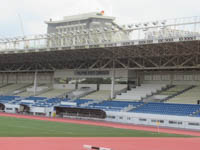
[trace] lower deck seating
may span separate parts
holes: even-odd
[[[87,107],[89,107],[96,108],[105,110],[110,111],[120,111],[126,107],[130,106],[128,105],[137,106],[139,105],[143,102],[136,102],[120,101],[102,101],[104,102],[91,104]]]
[[[38,101],[48,99],[45,97],[37,97],[32,96],[28,97],[24,100],[31,100]]]
[[[142,106],[135,109],[130,110],[130,112],[143,113],[157,114],[168,115],[172,115],[187,116],[191,115],[195,112],[199,110],[200,110],[200,105],[184,104],[173,104],[167,103],[169,104],[165,103],[147,103]]]
[[[16,99],[20,97],[17,96],[0,96],[0,102],[5,103],[7,103]]]
[[[29,97],[25,98],[17,96],[0,96],[0,103],[6,104],[4,103],[21,104],[25,104],[29,106],[44,107],[52,107],[61,105],[61,102],[73,102],[77,103],[77,107],[87,108],[96,109],[101,109],[105,111],[125,111],[125,110],[131,113],[144,113],[153,114],[168,115],[189,116],[196,116],[200,117],[200,105],[188,104],[183,104],[163,103],[146,103],[142,102],[124,101],[110,101],[106,100],[102,101],[96,101],[89,99],[79,99],[71,101],[70,99],[55,98],[39,97]],[[86,103],[89,105],[85,106],[81,105]],[[30,99],[30,104],[29,102]],[[128,107],[131,106],[133,107]],[[129,110],[126,109],[128,108]]]

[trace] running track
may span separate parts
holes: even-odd
[[[83,150],[82,146],[85,144],[90,145],[105,147],[112,148],[112,150],[191,150],[189,149],[196,150],[200,150],[200,138],[120,138],[72,138],[68,137],[64,138],[36,138],[38,137],[30,138],[32,137],[16,138],[11,137],[9,138],[0,138],[0,149],[5,150]],[[131,125],[117,124],[115,123],[97,122],[81,120],[66,119],[54,118],[50,118],[34,116],[29,116],[12,114],[8,114],[0,113],[0,116],[14,117],[19,118],[23,118],[40,120],[44,120],[69,123],[84,124],[102,126],[131,129],[140,130],[151,131],[155,131],[157,130],[153,127],[139,126]],[[161,128],[159,132],[170,133],[185,134],[189,135],[200,136],[200,132],[180,130],[171,129],[167,129]]]

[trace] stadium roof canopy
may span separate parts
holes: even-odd
[[[170,20],[165,20],[133,24],[120,27],[124,30],[118,30],[111,28],[101,32],[94,30],[83,33],[78,32],[70,33],[56,33],[26,37],[22,37],[6,38],[0,39],[0,72],[5,72],[36,71],[54,71],[58,69],[91,69],[89,70],[111,69],[115,68],[120,69],[149,70],[176,69],[200,69],[200,17],[193,17],[191,18],[185,18]],[[113,38],[118,35],[117,32],[122,32],[133,33],[132,38],[115,42],[101,39],[95,40],[93,38],[96,34]],[[93,15],[99,17],[105,17],[97,14],[84,14],[81,18],[91,17]],[[71,16],[64,19],[69,20],[80,19],[80,16]],[[80,39],[84,40],[84,36],[87,36],[90,41],[84,41],[80,44]],[[71,43],[66,43],[66,41],[71,41]]]
[[[184,40],[178,39],[181,41],[172,41],[172,39],[167,39],[164,41],[137,41],[140,43],[136,43],[133,41],[101,45],[94,45],[78,47],[60,47],[48,48],[34,49],[15,51],[5,51],[0,53],[0,72],[7,72],[32,71],[36,70],[41,71],[53,71],[59,69],[110,69],[115,68],[122,69],[148,70],[173,69],[200,69],[200,42],[199,37],[191,37]]]

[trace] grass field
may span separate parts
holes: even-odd
[[[192,136],[172,134],[160,133],[158,133],[145,131],[141,131],[124,129],[120,129],[116,128],[106,127],[87,125],[74,124],[70,123],[65,123],[46,121],[38,120],[22,119],[10,117],[0,117],[0,137],[190,137]]]

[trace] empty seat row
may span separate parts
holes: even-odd
[[[173,115],[188,116],[193,114],[193,113],[198,111],[199,109],[200,111],[200,105],[181,104],[159,103],[148,103],[144,105],[135,109],[130,110],[130,112],[141,113],[159,114],[169,115]]]

